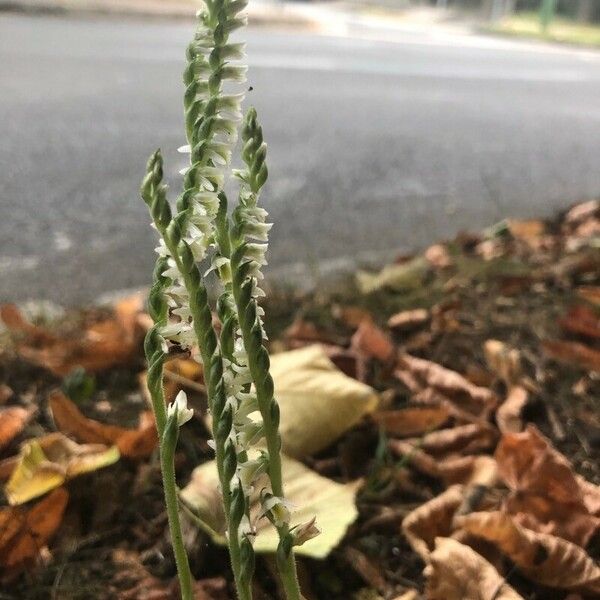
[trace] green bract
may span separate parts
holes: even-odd
[[[141,191],[159,235],[158,257],[148,304],[154,325],[147,334],[145,349],[148,362],[148,385],[152,398],[159,437],[167,510],[183,599],[192,599],[192,579],[181,535],[173,459],[179,428],[192,416],[183,394],[167,409],[162,388],[163,363],[171,345],[190,349],[195,359],[202,361],[213,430],[215,454],[228,530],[228,546],[239,600],[250,600],[254,567],[253,526],[249,518],[249,495],[257,478],[266,472],[271,488],[263,490],[263,515],[276,525],[280,540],[276,559],[287,598],[301,600],[292,548],[299,532],[290,530],[289,513],[283,493],[279,431],[279,408],[273,394],[273,381],[269,373],[269,357],[258,298],[264,294],[260,287],[270,225],[266,222],[267,212],[257,205],[261,188],[267,179],[266,147],[255,109],[248,110],[241,128],[243,169],[235,172],[240,184],[239,199],[230,217],[223,188],[242,117],[243,93],[223,91],[245,81],[246,67],[238,62],[244,57],[244,44],[229,42],[229,34],[246,24],[240,13],[246,6],[245,0],[207,0],[199,13],[196,33],[186,52],[184,108],[187,145],[179,149],[190,154],[190,164],[183,172],[183,189],[172,212],[163,180],[162,159],[159,150],[150,157]],[[215,308],[221,323],[219,336],[215,330],[204,279],[208,272],[214,271],[223,286]],[[257,458],[248,454],[258,442],[267,446]],[[314,523],[306,526],[313,535]]]

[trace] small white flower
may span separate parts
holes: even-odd
[[[240,483],[245,494],[251,493],[253,484],[257,479],[266,469],[266,461],[262,456],[254,460],[248,460],[245,462],[238,464],[237,473]]]
[[[167,410],[167,417],[170,418],[174,416],[176,417],[178,426],[180,427],[192,418],[193,414],[193,409],[188,408],[187,403],[187,395],[182,389],[177,395],[174,402],[169,404]]]
[[[294,507],[293,504],[283,498],[270,494],[272,493],[264,492],[261,498],[262,506],[261,517],[266,515],[277,528],[289,522],[292,511]]]
[[[239,426],[236,424],[235,428],[237,433],[237,440],[239,444],[243,449],[247,449],[259,440],[264,436],[264,425],[261,423],[247,419],[243,425]]]

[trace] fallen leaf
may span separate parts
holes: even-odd
[[[577,294],[582,298],[593,304],[598,307],[600,304],[600,286],[579,286],[577,289]]]
[[[302,463],[283,455],[282,460],[283,481],[286,498],[296,509],[292,511],[291,526],[304,523],[315,517],[321,534],[296,548],[296,554],[321,559],[326,557],[339,543],[350,524],[354,522],[358,514],[355,504],[356,491],[361,483],[360,480],[350,484],[339,484],[321,476],[306,467]],[[213,532],[213,540],[225,544],[225,521],[222,513],[217,471],[215,460],[194,468],[190,482],[181,492],[182,498],[206,524]],[[265,517],[257,522],[257,536],[254,543],[255,551],[259,553],[274,553],[279,543],[277,531]],[[256,518],[261,508],[257,492],[251,499],[251,520]],[[256,490],[262,487],[257,483]]]
[[[395,348],[388,335],[375,325],[372,320],[366,319],[360,324],[351,341],[351,349],[360,356],[369,359],[375,359],[383,363],[388,363],[393,357],[395,353]]]
[[[600,319],[595,311],[591,307],[580,305],[572,307],[564,317],[559,320],[559,324],[562,329],[567,332],[585,336],[594,339],[600,339]]]
[[[414,551],[427,563],[434,546],[435,539],[440,536],[445,537],[449,536],[453,529],[452,524],[455,513],[462,503],[465,488],[461,485],[454,485],[438,496],[416,508],[403,519],[402,530]]]
[[[372,318],[371,313],[367,310],[358,306],[344,306],[335,304],[332,308],[332,315],[340,321],[350,328],[355,329],[366,319]]]
[[[522,374],[521,360],[519,351],[498,340],[487,340],[484,345],[484,353],[488,366],[496,375],[500,379],[508,386],[516,384],[520,381]]]
[[[600,372],[600,351],[581,343],[567,341],[547,340],[542,343],[542,347],[546,355],[555,360],[583,369],[593,371]]]
[[[431,388],[456,403],[462,408],[478,416],[486,415],[493,407],[495,403],[494,395],[489,389],[474,385],[458,373],[433,362],[406,354],[402,354],[399,358],[395,374],[400,377],[402,372],[408,372],[414,379],[416,385],[420,390]]]
[[[27,322],[15,305],[3,305],[0,309],[0,315],[8,328],[17,338],[16,347],[19,354],[25,359],[49,370],[62,378],[78,366],[89,372],[98,372],[114,366],[127,364],[137,356],[143,332],[137,321],[142,306],[141,296],[137,296],[125,299],[114,306],[114,317],[95,322],[75,336],[61,337]]]
[[[545,234],[546,228],[544,222],[539,220],[522,220],[508,219],[507,222],[508,229],[513,237],[516,239],[524,242],[534,249],[539,247],[538,240]]]
[[[466,456],[450,457],[438,462],[438,468],[439,476],[448,484],[461,484],[465,486],[470,486],[479,485],[488,487],[492,487],[496,485],[498,481],[498,473],[497,464],[494,458],[486,455],[470,455]]]
[[[388,446],[391,451],[406,460],[411,467],[431,477],[440,478],[450,485],[454,484],[473,485],[479,484],[489,486],[494,485],[498,478],[496,461],[491,457],[483,455],[479,456],[470,455],[466,456],[451,454],[443,458],[435,457],[422,450],[414,440],[388,440]]]
[[[515,516],[516,520],[540,532],[556,534],[584,547],[598,529],[600,522],[592,509],[596,508],[593,503],[594,498],[600,498],[600,488],[576,476],[568,460],[554,449],[549,441],[541,435],[534,426],[530,425],[524,433],[505,434],[498,445],[495,455],[497,462],[500,476],[513,493],[507,500],[507,509]]]
[[[33,408],[26,409],[26,408],[14,406],[12,407],[0,408],[0,449],[4,448],[22,431],[27,423],[35,412]]]
[[[521,596],[512,588],[498,572],[496,568],[470,547],[448,537],[440,537],[435,540],[435,549],[429,556],[429,564],[425,570],[425,574],[427,578],[426,591],[428,600],[523,600]]]
[[[358,287],[362,294],[369,294],[382,289],[390,289],[394,291],[404,291],[418,288],[422,283],[430,267],[429,262],[423,257],[417,257],[399,264],[386,265],[379,273],[372,273],[364,271],[357,271],[356,278]]]
[[[498,427],[502,433],[516,433],[522,431],[524,425],[521,416],[523,410],[527,404],[529,395],[527,390],[523,386],[515,385],[509,389],[506,399],[499,407],[496,412],[496,420]]]
[[[157,446],[158,440],[153,415],[149,412],[143,413],[140,419],[140,427],[135,430],[104,424],[84,416],[73,402],[60,391],[55,391],[50,394],[49,404],[55,424],[59,430],[79,442],[97,444],[116,445],[123,456],[134,459],[144,458],[150,455]]]
[[[0,405],[4,405],[7,401],[11,399],[11,398],[14,394],[13,390],[8,385],[4,384],[0,384]]]
[[[533,425],[529,425],[524,433],[505,433],[499,443],[495,453],[500,475],[508,487],[512,490],[519,493],[527,493],[549,498],[561,503],[569,504],[579,500],[583,501],[583,495],[569,461],[552,447],[550,442]]]
[[[484,539],[496,546],[530,579],[547,586],[593,594],[600,594],[600,569],[581,547],[558,537],[532,531],[518,524],[510,515],[497,511],[491,512],[477,512],[455,518],[455,525],[468,533]]]
[[[68,493],[63,487],[55,490],[45,498],[30,508],[14,507],[0,509],[0,565],[14,573],[27,566],[30,562],[38,557],[42,548],[47,545],[61,524],[64,511],[68,501]]]
[[[398,596],[395,597],[391,600],[418,600],[419,596],[418,592],[415,590],[409,590]]]
[[[38,344],[51,343],[55,340],[54,336],[41,327],[36,326],[28,322],[23,316],[21,312],[15,304],[5,304],[0,306],[0,317],[9,331],[28,337],[33,344]]]
[[[426,249],[424,256],[426,260],[430,263],[432,267],[439,269],[443,269],[451,266],[453,262],[447,248],[444,244],[435,244]]]
[[[432,431],[447,422],[450,415],[448,409],[442,406],[422,406],[424,407],[409,408],[387,411],[380,411],[373,414],[372,417],[375,422],[383,431],[389,435],[402,437],[419,435],[426,432]]]
[[[466,454],[489,449],[495,444],[497,437],[496,429],[486,424],[470,423],[425,434],[422,438],[408,441],[419,447],[427,453],[438,456],[448,454],[453,452]]]
[[[280,431],[284,453],[296,458],[313,454],[327,447],[346,431],[356,424],[363,416],[374,411],[378,403],[378,396],[372,388],[349,377],[336,368],[320,346],[312,346],[302,349],[276,354],[271,357],[271,374],[274,380],[275,396],[279,403],[281,416]]]
[[[428,310],[423,308],[418,309],[408,310],[399,312],[391,316],[388,320],[388,327],[391,329],[404,331],[416,328],[425,324],[430,320],[430,314]]]
[[[422,450],[411,441],[403,440],[388,440],[388,448],[397,455],[406,460],[407,464],[421,472],[432,477],[441,477],[439,465],[439,461]]]
[[[575,543],[582,547],[586,547],[600,527],[600,519],[592,515],[578,502],[568,504],[558,503],[546,497],[532,494],[511,494],[505,501],[504,510],[515,518],[515,522],[531,530],[554,535]]]
[[[600,200],[591,200],[576,205],[567,212],[564,217],[564,223],[572,226],[579,225],[583,222],[595,216],[600,210]]]
[[[4,489],[10,505],[22,504],[60,486],[66,481],[82,474],[90,472],[115,463],[119,458],[119,452],[116,447],[108,448],[103,445],[80,445],[67,438],[61,433],[53,433],[24,443],[19,454],[19,459],[11,476]]]
[[[600,517],[600,486],[591,483],[579,475],[576,475],[576,479],[579,489],[582,493],[583,501],[589,513]]]

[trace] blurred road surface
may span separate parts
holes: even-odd
[[[295,282],[369,259],[382,258],[450,236],[462,228],[479,228],[506,216],[548,215],[572,202],[600,194],[600,54],[498,42],[448,41],[406,33],[394,43],[265,30],[248,30],[250,101],[258,107],[270,149],[270,180],[263,198],[273,220],[270,277]],[[165,153],[168,177],[175,192],[184,158],[175,151],[183,143],[181,102],[183,55],[193,24],[179,22],[0,15],[0,301],[45,297],[67,304],[93,300],[105,292],[147,285],[153,264],[154,233],[137,191],[147,156],[159,145]]]

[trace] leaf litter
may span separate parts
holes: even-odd
[[[300,547],[299,570],[306,599],[346,600],[570,598],[595,598],[600,594],[600,466],[599,376],[600,203],[580,204],[551,222],[506,220],[480,234],[461,234],[375,272],[361,271],[355,281],[325,282],[310,294],[273,289],[266,306],[273,353],[273,375],[281,409],[288,492],[298,501],[297,521],[315,514],[324,534]],[[146,397],[141,342],[148,320],[138,295],[110,307],[71,313],[41,325],[12,304],[1,307],[0,314],[8,332],[0,356],[0,478],[4,481],[5,501],[0,510],[0,575],[8,598],[177,598],[175,567],[168,541],[156,449],[156,434]],[[197,599],[222,600],[232,597],[219,502],[206,424],[198,417],[182,430],[177,466]],[[168,400],[184,388],[200,418],[205,410],[202,368],[186,356],[175,356],[167,364],[165,390]],[[259,521],[256,598],[278,599],[272,576],[273,537],[264,519]],[[72,382],[85,383],[80,395]]]

